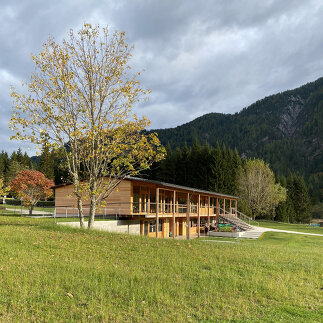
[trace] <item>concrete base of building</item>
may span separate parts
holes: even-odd
[[[140,221],[128,220],[113,220],[109,221],[95,221],[93,229],[98,230],[107,231],[109,232],[124,233],[140,235]],[[65,225],[77,228],[81,227],[79,222],[60,222],[57,224],[61,225]]]

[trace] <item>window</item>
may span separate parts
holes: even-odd
[[[205,207],[206,199],[205,197],[201,197],[201,206],[204,207]]]
[[[214,199],[212,196],[210,199],[210,207],[213,207],[215,205],[214,200]]]
[[[156,189],[150,189],[150,202],[152,203],[156,203]]]
[[[161,219],[159,219],[159,223],[158,230],[160,232],[162,232],[163,226],[163,220]]]
[[[196,227],[197,225],[197,219],[193,219],[189,222],[191,222],[191,227]]]
[[[141,193],[141,212],[148,212],[148,193]]]
[[[139,186],[134,186],[133,189],[133,213],[139,213],[139,198],[140,190]]]
[[[150,220],[149,231],[150,232],[156,232],[156,221],[154,220]]]

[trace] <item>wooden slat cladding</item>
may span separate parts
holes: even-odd
[[[106,200],[106,206],[98,209],[98,213],[114,214],[117,212],[118,214],[131,215],[131,182],[124,179],[117,187]],[[76,198],[73,192],[73,185],[68,185],[55,188],[55,206],[57,209],[57,213],[61,213],[74,214],[77,207]],[[84,198],[83,205],[85,212],[83,213],[87,214],[89,206],[89,200],[85,199]]]

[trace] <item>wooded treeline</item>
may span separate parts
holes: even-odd
[[[41,172],[48,178],[54,180],[55,184],[59,184],[68,181],[65,165],[61,156],[59,152],[51,152],[48,148],[44,148],[40,156],[38,157],[29,157],[27,153],[23,153],[21,149],[16,150],[18,151],[13,151],[11,155],[4,151],[0,151],[0,178],[4,179],[4,184],[6,184],[15,177],[20,171],[28,169],[33,170],[37,170]]]
[[[191,148],[185,143],[183,147],[172,150],[169,144],[166,146],[167,154],[166,158],[157,164],[154,164],[151,169],[142,175],[146,178],[186,186],[194,188],[218,192],[231,195],[238,195],[237,176],[240,167],[243,167],[246,159],[240,157],[237,150],[232,150],[224,145],[220,146],[218,142],[214,147],[207,144],[201,146],[196,139]],[[296,174],[292,173],[287,177],[276,177],[277,182],[287,189],[287,200],[280,203],[274,212],[270,212],[266,214],[258,214],[258,218],[274,220],[293,223],[298,222],[309,222],[311,218],[311,214],[310,210],[311,206],[307,188],[303,178]],[[250,214],[250,210],[244,209],[243,212]]]
[[[238,195],[237,180],[237,175],[239,168],[243,167],[246,159],[240,157],[238,152],[218,143],[213,147],[207,144],[201,145],[196,139],[190,148],[185,143],[183,147],[172,150],[170,145],[166,146],[167,154],[165,159],[155,164],[148,170],[142,173],[141,177],[194,188],[218,192],[231,195]],[[31,158],[20,150],[14,152],[9,156],[3,150],[0,154],[0,178],[3,178],[5,184],[15,177],[21,170],[28,169],[33,169],[41,171],[48,178],[54,180],[55,184],[65,183],[69,181],[64,161],[59,152],[51,152],[45,146],[40,156]],[[311,217],[310,208],[310,200],[307,188],[303,178],[297,174],[291,173],[287,178],[283,176],[275,178],[278,182],[287,189],[287,200],[279,204],[274,213],[259,214],[257,218],[270,219],[286,222],[309,222]],[[250,214],[249,210],[241,210],[243,211]]]
[[[151,169],[143,174],[147,178],[185,186],[206,190],[221,192],[221,193],[235,195],[237,191],[236,184],[236,173],[241,164],[241,158],[236,150],[227,149],[224,144],[221,148],[218,143],[214,148],[208,145],[201,146],[196,140],[190,149],[185,143],[184,148],[177,148],[173,151],[169,144],[166,148],[167,154],[166,158],[157,164],[154,164]]]
[[[3,179],[5,184],[6,184],[11,180],[16,177],[17,174],[21,171],[25,169],[35,169],[38,167],[37,166],[27,154],[26,151],[24,154],[19,148],[18,151],[15,151],[9,156],[7,152],[3,151],[1,151],[0,156],[0,178],[2,178]]]

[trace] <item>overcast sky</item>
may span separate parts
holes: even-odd
[[[209,112],[233,113],[266,96],[302,85],[323,76],[323,1],[281,0],[277,1],[255,0],[222,1],[218,0],[113,0],[61,0],[52,1],[46,0],[0,0],[0,107],[1,111],[0,126],[1,149],[10,152],[20,146],[26,151],[26,144],[9,141],[10,133],[8,127],[11,111],[10,85],[18,85],[23,80],[27,80],[34,67],[30,55],[39,51],[43,42],[51,35],[57,40],[64,38],[70,28],[77,29],[85,22],[110,26],[114,29],[125,31],[131,44],[135,45],[134,56],[131,64],[138,70],[146,70],[141,78],[143,86],[152,90],[148,102],[135,108],[139,115],[146,115],[152,122],[152,128],[163,128],[177,126]]]

